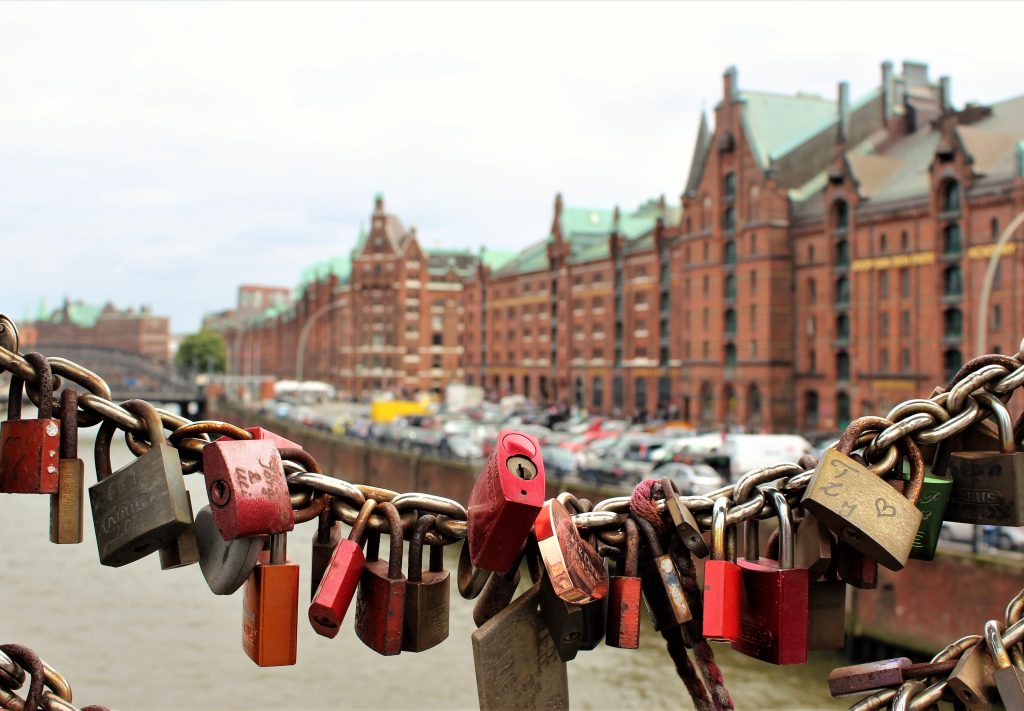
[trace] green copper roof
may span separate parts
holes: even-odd
[[[296,295],[300,295],[313,282],[324,280],[333,275],[337,277],[339,281],[344,282],[349,278],[351,271],[351,259],[346,256],[340,256],[321,261],[303,270],[300,276],[300,282],[296,290]]]
[[[498,270],[516,256],[518,253],[512,250],[498,250],[487,248],[482,248],[480,254],[480,258],[484,265],[492,270]]]
[[[745,126],[745,133],[760,166],[767,167],[771,161],[784,155],[801,143],[837,120],[836,102],[809,95],[788,96],[756,92],[740,92],[743,103],[743,119]]]
[[[74,303],[69,303],[63,308],[56,310],[49,316],[40,320],[51,321],[56,323],[63,322],[66,314],[68,321],[77,326],[85,328],[89,328],[94,327],[103,310],[103,306],[96,306],[78,302]]]

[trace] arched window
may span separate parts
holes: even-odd
[[[943,254],[950,255],[962,253],[962,242],[960,226],[954,223],[946,226],[943,230]]]
[[[527,376],[523,376],[523,394],[528,400],[531,396],[531,385],[530,376],[526,375]]]
[[[603,406],[603,381],[602,377],[598,376],[592,380],[592,403],[595,410],[600,410]]]
[[[837,340],[845,340],[849,339],[850,329],[850,320],[848,314],[842,313],[836,317],[835,327]]]
[[[807,292],[809,303],[813,303],[816,299],[816,284],[813,279],[809,279],[807,283]]]
[[[960,268],[956,266],[950,266],[943,272],[943,292],[945,296],[958,296],[962,294],[962,276]]]
[[[951,381],[962,366],[962,355],[960,351],[955,349],[946,350],[943,357],[945,376],[945,380]]]
[[[819,423],[819,397],[817,392],[813,391],[806,391],[804,394],[804,418],[805,428],[810,430],[818,427]]]
[[[736,330],[736,313],[734,309],[728,309],[725,313],[725,334],[730,335],[735,334]]]
[[[835,287],[835,304],[847,304],[850,300],[850,283],[848,277],[841,277],[836,280]]]
[[[961,205],[961,200],[960,187],[958,182],[954,180],[950,180],[943,183],[942,190],[942,212],[959,212]]]
[[[726,343],[725,350],[725,361],[726,367],[735,367],[737,359],[737,349],[734,343]]]
[[[732,425],[736,423],[737,400],[734,387],[728,383],[724,385],[723,394],[723,399],[726,406],[725,419],[726,425]]]
[[[848,229],[848,207],[846,202],[842,200],[838,200],[834,203],[833,210],[833,218],[834,230],[839,231]]]
[[[714,418],[713,403],[713,394],[711,382],[704,382],[701,389],[700,412],[700,418],[702,426],[710,426],[713,422]]]
[[[734,207],[730,206],[725,209],[723,216],[723,229],[727,232],[731,232],[735,230],[735,211]]]
[[[835,262],[836,266],[849,266],[850,256],[849,242],[846,240],[840,240],[836,243],[835,252]]]
[[[850,380],[850,359],[849,354],[845,351],[839,351],[836,356],[836,368],[837,380],[845,382]]]
[[[580,376],[575,379],[575,403],[578,408],[582,408],[585,407],[585,396],[583,380]]]
[[[747,426],[750,431],[755,431],[759,428],[761,420],[761,398],[759,388],[756,383],[749,383],[747,390]]]
[[[735,264],[737,256],[736,243],[734,240],[729,240],[725,242],[724,251],[724,261],[726,265],[731,266]]]
[[[731,203],[735,199],[736,193],[736,177],[734,172],[728,172],[723,179],[723,199],[727,202]]]
[[[836,408],[837,414],[837,425],[839,430],[845,430],[851,421],[851,403],[849,395],[843,391],[837,394],[837,404]]]
[[[725,299],[734,299],[736,295],[736,278],[734,274],[727,274],[724,280],[725,294]]]
[[[944,338],[960,338],[962,335],[962,314],[960,310],[955,308],[945,310],[943,319],[944,331]]]

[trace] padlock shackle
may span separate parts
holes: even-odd
[[[639,562],[639,534],[636,522],[632,517],[627,517],[624,524],[626,545],[624,556],[624,577],[634,578],[638,577]]]
[[[726,496],[720,496],[714,500],[712,512],[711,544],[710,549],[712,560],[727,560],[727,545],[726,541],[727,531],[726,521],[728,508],[731,502]]]
[[[51,419],[53,412],[53,386],[54,382],[52,369],[46,357],[39,352],[31,352],[24,355],[26,361],[32,366],[36,373],[39,397],[38,412],[38,419]],[[19,389],[18,408],[20,417],[20,410],[21,402]],[[29,383],[25,382],[25,390],[29,388]]]
[[[408,569],[406,577],[409,582],[422,582],[422,557],[425,535],[434,524],[436,517],[431,514],[424,514],[417,521],[413,528],[410,539]]]
[[[135,415],[142,418],[146,426],[150,444],[154,446],[158,444],[166,444],[162,419],[156,408],[150,403],[144,400],[138,399],[132,399],[121,403],[121,407]]]
[[[377,503],[374,499],[366,499],[361,506],[358,514],[356,518],[353,522],[351,531],[349,535],[348,539],[356,542],[361,546],[363,545],[368,523]]]
[[[779,555],[779,568],[786,570],[794,568],[795,562],[795,554],[792,513],[784,494],[772,487],[767,487],[763,490],[766,497],[771,503],[776,512],[779,523],[778,533]]]
[[[94,452],[94,461],[97,477],[97,481],[102,481],[112,475],[112,465],[110,457],[110,449],[113,437],[117,431],[117,427],[112,420],[104,419],[100,425],[95,437]]]
[[[974,396],[991,411],[991,415],[997,426],[1000,443],[1000,454],[1013,454],[1016,450],[1016,444],[1012,419],[1008,410],[1001,400],[993,394],[986,391],[981,391]]]
[[[1006,669],[1012,666],[1012,661],[1007,650],[1005,645],[1002,640],[1001,626],[997,620],[990,620],[985,623],[983,633],[986,644],[993,658],[997,670]]]
[[[386,515],[390,528],[390,548],[388,564],[388,578],[393,580],[403,577],[402,568],[403,540],[403,530],[401,517],[396,507],[391,502],[380,502],[377,507]]]
[[[660,557],[665,555],[665,552],[658,537],[658,535],[652,524],[644,518],[630,515],[630,517],[635,523],[642,534],[647,545],[650,550],[652,557]]]
[[[905,498],[912,504],[917,505],[924,484],[925,464],[919,448],[910,435],[904,435],[894,444],[904,455],[910,464],[911,478],[904,493]],[[862,416],[851,422],[834,447],[839,453],[850,456],[857,447],[860,437],[866,432],[874,430],[881,432],[894,425],[891,420],[877,416]],[[877,466],[864,464],[865,468],[870,472],[880,476],[885,473],[885,470],[877,470]]]
[[[304,449],[292,447],[285,447],[278,450],[282,461],[290,461],[302,465],[307,472],[322,473],[318,462],[307,452]]]
[[[283,564],[287,562],[287,534],[283,533],[270,535],[270,549],[269,564],[274,565]]]
[[[77,391],[68,387],[62,391],[60,401],[60,450],[59,455],[60,459],[77,459],[78,443],[78,413],[77,409],[78,397]]]

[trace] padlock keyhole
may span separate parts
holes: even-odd
[[[230,490],[227,485],[223,480],[218,479],[211,484],[210,489],[210,503],[216,506],[221,507],[227,504],[230,498]]]
[[[537,475],[537,467],[530,459],[522,455],[515,455],[506,459],[506,466],[510,472],[519,478],[527,481],[534,479]]]

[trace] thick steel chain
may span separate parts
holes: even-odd
[[[71,703],[73,696],[71,686],[62,674],[31,650],[17,645],[3,645],[0,649],[0,708],[16,711],[34,711],[34,707],[49,711],[110,711],[106,706],[91,705],[80,709]],[[39,675],[43,691],[34,699],[31,686],[23,697],[17,693],[27,684],[30,673]],[[11,658],[17,653],[21,653],[19,661]],[[39,702],[26,705],[26,701]],[[24,668],[26,663],[30,665],[29,669]]]

